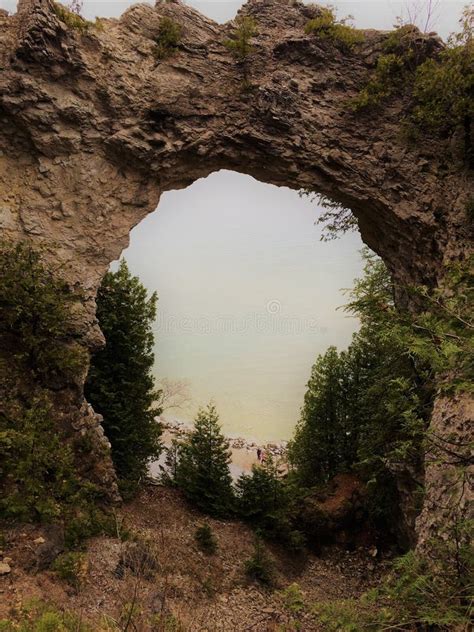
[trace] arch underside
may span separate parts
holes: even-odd
[[[388,34],[367,30],[364,43],[353,52],[342,51],[334,42],[305,34],[304,27],[317,8],[276,0],[251,0],[241,11],[256,20],[258,33],[246,67],[252,90],[242,91],[243,69],[223,44],[233,25],[218,25],[187,6],[159,1],[154,8],[141,3],[132,7],[118,20],[103,20],[102,27],[82,34],[61,22],[50,0],[20,0],[16,16],[0,16],[0,224],[4,241],[27,240],[44,246],[72,285],[82,286],[84,298],[77,310],[77,334],[91,351],[103,342],[95,317],[95,292],[106,269],[127,245],[130,230],[156,207],[162,192],[183,187],[220,169],[231,169],[279,186],[314,190],[352,209],[357,218],[363,240],[383,258],[400,284],[440,284],[445,262],[466,256],[470,243],[464,208],[474,187],[472,172],[467,172],[455,151],[447,152],[444,142],[431,137],[411,146],[404,140],[402,123],[410,104],[406,95],[395,95],[375,113],[353,113],[345,105],[365,85]],[[176,52],[165,60],[157,60],[152,52],[162,16],[170,17],[182,26],[182,40]],[[436,37],[419,35],[420,46],[429,57],[442,46]],[[450,431],[462,426],[470,409],[464,401],[451,418]],[[98,422],[83,400],[81,390],[76,413],[99,429]],[[440,399],[435,407],[435,419],[443,417],[447,404]],[[110,481],[113,476],[102,463],[99,475]]]

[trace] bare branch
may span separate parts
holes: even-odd
[[[190,387],[188,380],[173,380],[168,378],[164,378],[160,380],[159,388],[160,390],[160,395],[157,402],[162,411],[174,409],[181,409],[191,402]]]

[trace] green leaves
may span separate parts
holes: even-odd
[[[34,378],[46,385],[60,386],[74,379],[78,372],[84,368],[87,360],[86,353],[72,338],[73,334],[71,321],[74,306],[80,298],[80,294],[73,292],[69,287],[44,261],[41,253],[35,251],[25,242],[12,247],[5,246],[0,248],[0,336],[5,348],[9,348],[15,361]]]
[[[408,135],[415,137],[421,131],[433,133],[442,138],[450,137],[458,131],[463,140],[465,155],[471,167],[474,165],[473,131],[474,109],[474,9],[467,7],[461,21],[461,32],[451,35],[447,47],[435,57],[424,59],[424,53],[419,44],[418,32],[410,25],[399,27],[389,35],[385,43],[383,54],[378,58],[375,70],[364,88],[349,104],[350,109],[357,111],[381,105],[393,94],[410,91],[412,98],[411,110],[405,121]]]
[[[417,469],[421,461],[424,430],[430,407],[432,390],[425,380],[429,374],[421,361],[415,362],[407,347],[405,335],[401,335],[393,298],[393,289],[389,273],[381,260],[365,251],[366,264],[363,277],[355,282],[346,310],[360,319],[361,329],[354,337],[347,351],[339,352],[333,347],[317,359],[309,381],[299,424],[289,450],[290,459],[296,468],[296,475],[301,484],[308,486],[325,484],[339,472],[346,472],[355,469],[368,481],[369,507],[373,521],[382,529],[392,529],[396,521],[398,501],[392,468],[397,467]]]
[[[133,493],[141,478],[146,474],[149,461],[157,458],[161,450],[159,439],[161,434],[160,426],[154,419],[161,411],[153,406],[158,396],[155,386],[152,369],[154,363],[152,326],[156,315],[157,295],[153,294],[148,298],[146,290],[137,277],[131,276],[125,261],[121,261],[118,272],[107,272],[99,289],[97,300],[97,316],[106,340],[106,346],[93,357],[86,386],[86,396],[96,411],[104,416],[103,426],[112,446],[112,456],[124,493]]]
[[[364,33],[346,24],[348,19],[337,21],[334,11],[328,7],[319,7],[320,15],[312,19],[306,24],[305,31],[306,34],[313,34],[323,39],[328,39],[332,41],[344,51],[348,52],[354,48],[356,44],[361,43],[365,40]]]
[[[182,27],[172,19],[166,16],[161,18],[158,31],[158,34],[155,40],[156,44],[154,48],[154,55],[156,59],[160,60],[168,58],[176,52],[182,35]]]
[[[440,133],[450,133],[460,126],[471,125],[474,115],[474,10],[466,7],[461,22],[462,29],[460,33],[452,35],[448,43],[448,47],[435,59],[427,60],[417,69],[413,94],[416,102],[412,117],[415,124],[423,128],[427,128]],[[470,152],[473,159],[470,135],[470,130],[466,130],[466,152]]]
[[[229,442],[222,433],[219,423],[219,417],[214,405],[210,404],[204,409],[200,409],[194,423],[194,430],[180,447],[176,477],[177,484],[184,492],[186,496],[193,504],[206,513],[217,517],[228,515],[232,510],[234,500],[231,477],[229,468],[230,458]]]
[[[224,44],[228,49],[239,61],[243,61],[254,51],[251,42],[252,38],[257,34],[256,24],[253,18],[248,16],[243,17],[239,16],[236,20],[237,25],[232,33],[232,37],[224,41]]]

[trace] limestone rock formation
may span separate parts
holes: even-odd
[[[304,26],[319,8],[288,0],[251,0],[241,11],[254,17],[259,31],[247,64],[252,91],[242,92],[242,67],[223,44],[233,24],[219,25],[180,3],[157,2],[154,8],[146,4],[133,5],[120,19],[106,19],[84,32],[65,23],[50,0],[20,0],[15,16],[0,15],[0,225],[4,241],[30,240],[43,246],[71,284],[81,286],[84,297],[76,312],[77,335],[91,352],[104,342],[95,317],[95,293],[108,264],[127,246],[130,229],[155,208],[163,191],[184,187],[220,168],[247,173],[262,181],[295,189],[311,188],[350,207],[356,215],[363,240],[384,259],[398,282],[434,285],[442,282],[444,263],[465,256],[470,243],[465,218],[466,201],[474,189],[472,172],[468,172],[454,150],[448,154],[442,141],[428,138],[411,147],[402,139],[401,122],[410,102],[406,95],[393,96],[377,113],[351,113],[344,104],[364,86],[387,34],[367,30],[364,42],[348,53],[334,41],[305,34]],[[74,427],[94,427],[101,456],[89,468],[110,490],[113,473],[100,432],[99,420],[81,398],[64,398],[63,417]],[[161,17],[169,16],[182,26],[182,39],[175,53],[162,61],[153,55]],[[442,399],[436,403],[435,420],[449,418],[439,432],[465,432],[467,406]],[[440,522],[428,499],[418,525],[424,539]],[[442,45],[437,37],[418,34],[421,55],[434,55]],[[443,483],[430,465],[426,476],[437,489],[436,499],[443,495]]]

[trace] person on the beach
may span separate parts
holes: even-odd
[[[262,450],[259,448],[257,448],[257,458],[260,463],[262,455]]]

